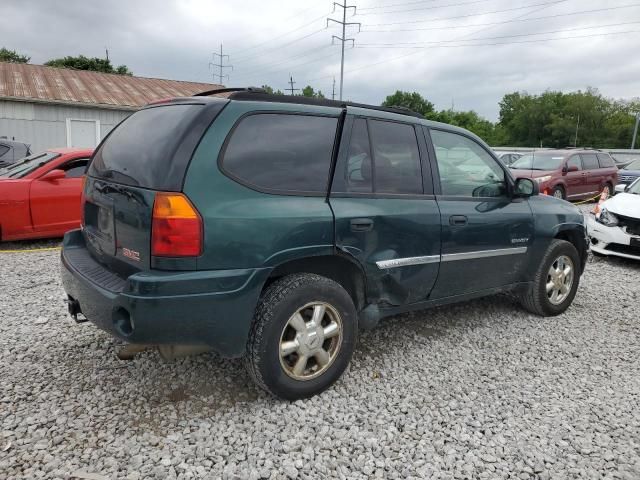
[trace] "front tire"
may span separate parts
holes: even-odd
[[[580,278],[580,259],[577,251],[572,243],[562,240],[554,239],[551,243],[535,274],[533,281],[526,291],[520,295],[520,300],[523,307],[530,312],[542,316],[554,316],[563,313],[571,304],[576,294]]]
[[[566,199],[565,193],[563,188],[560,186],[555,186],[552,191],[552,195],[554,198],[563,199],[563,200]]]
[[[351,298],[341,285],[327,278],[313,274],[293,274],[277,280],[264,291],[257,306],[252,329],[249,337],[245,359],[246,368],[257,385],[274,395],[287,400],[306,398],[318,394],[332,385],[342,374],[348,365],[354,350],[357,336],[357,316],[355,307]]]

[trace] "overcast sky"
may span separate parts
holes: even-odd
[[[498,116],[498,102],[505,93],[522,90],[537,94],[547,89],[567,91],[595,87],[609,97],[624,98],[640,97],[640,2],[621,0],[353,0],[348,4],[357,6],[356,16],[350,8],[346,21],[362,23],[360,33],[357,26],[347,26],[347,37],[355,39],[355,48],[346,47],[344,99],[377,104],[396,89],[418,91],[439,108],[472,109],[494,121]],[[104,56],[106,46],[114,65],[126,64],[136,75],[194,81],[212,81],[211,54],[221,43],[234,68],[225,84],[236,86],[267,84],[284,90],[291,73],[298,88],[308,84],[330,96],[335,76],[337,97],[340,68],[340,45],[331,45],[331,35],[341,35],[340,27],[332,23],[326,30],[326,17],[341,19],[341,8],[332,14],[332,1],[254,0],[1,0],[2,22],[0,44],[30,56],[32,64],[67,55]]]

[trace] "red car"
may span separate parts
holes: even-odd
[[[523,156],[511,164],[512,173],[515,178],[527,177],[533,179],[539,184],[540,192],[549,195],[567,200],[576,200],[593,197],[603,191],[610,195],[618,181],[618,170],[614,161],[608,153],[594,150],[575,149],[553,150],[536,151]]]
[[[0,241],[64,236],[65,231],[79,227],[81,214],[80,201],[83,179],[92,151],[91,149],[53,149],[28,156],[6,168],[0,169]]]

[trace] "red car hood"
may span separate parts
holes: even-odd
[[[511,173],[514,178],[536,178],[554,174],[554,171],[534,170],[528,170],[510,169]]]

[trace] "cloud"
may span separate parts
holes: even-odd
[[[473,109],[494,121],[497,117],[499,100],[507,93],[522,89],[536,94],[548,89],[568,91],[596,87],[609,97],[638,97],[637,76],[640,65],[637,33],[609,34],[640,30],[640,7],[575,13],[617,6],[595,0],[530,0],[516,4],[507,0],[353,0],[360,10],[347,21],[362,22],[362,33],[354,26],[347,28],[347,36],[355,39],[356,48],[346,48],[344,97],[356,101],[378,104],[396,89],[418,91],[440,108]],[[331,0],[304,3],[292,0],[228,2],[205,0],[122,0],[49,2],[32,0],[3,0],[3,45],[31,56],[33,64],[67,55],[103,56],[106,47],[114,64],[127,64],[136,75],[198,81],[213,81],[209,63],[222,42],[232,65],[230,85],[270,85],[284,90],[291,73],[299,88],[309,83],[330,96],[334,77],[339,81],[340,45],[331,45],[331,35],[342,35],[335,23],[325,30],[327,16],[340,19],[340,11],[331,14]],[[552,41],[540,41],[560,37],[582,37]]]

